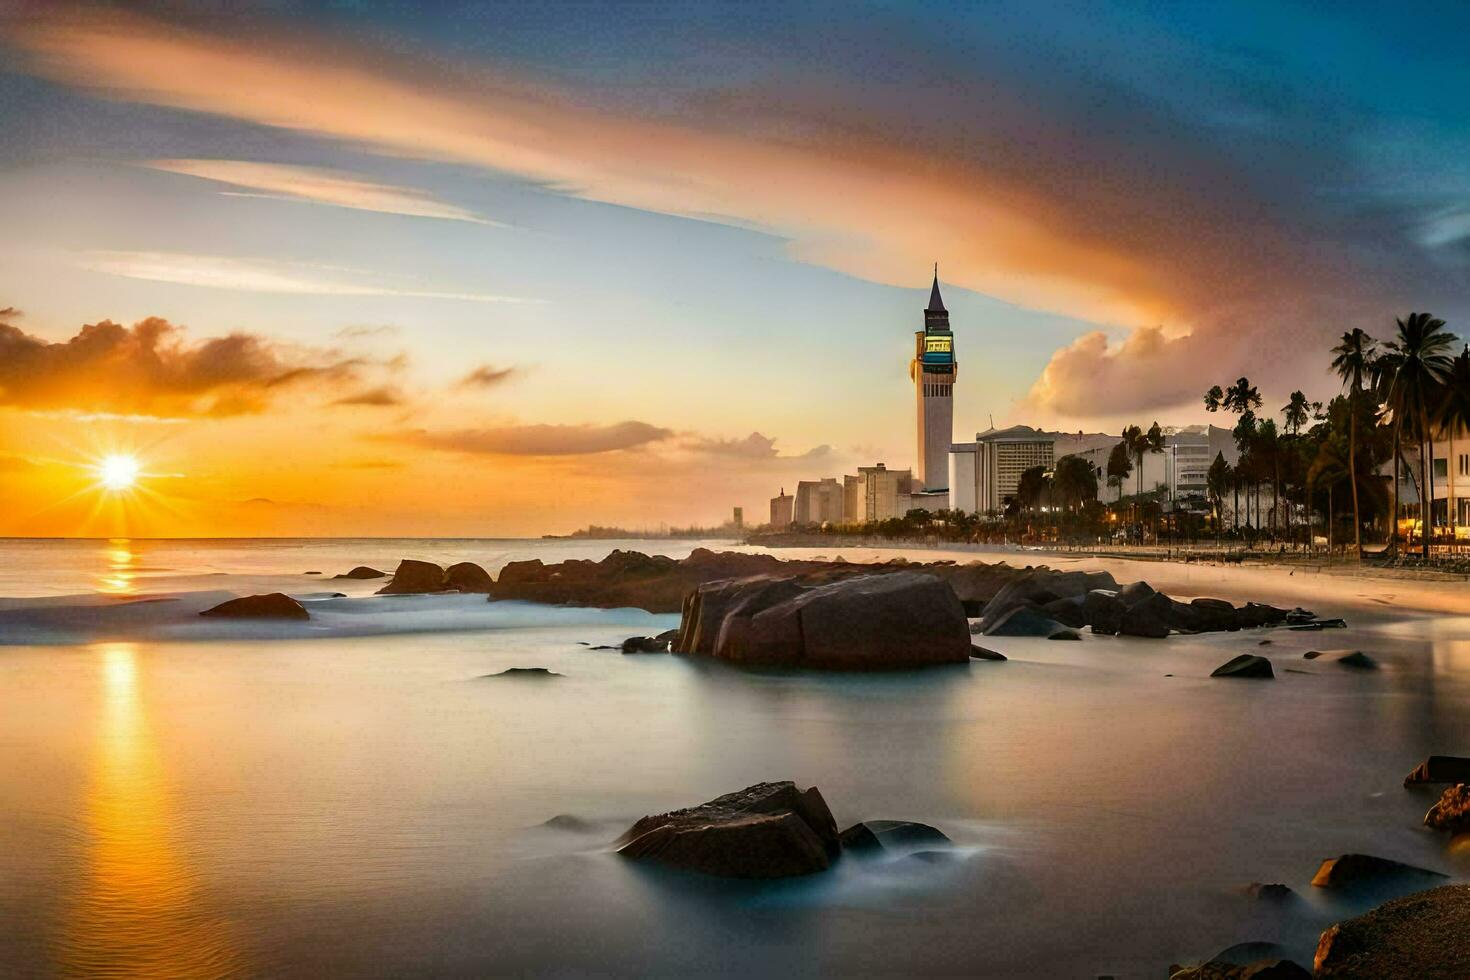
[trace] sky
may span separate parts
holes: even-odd
[[[1129,424],[1205,422],[1200,393],[1246,374],[1272,404],[1334,393],[1326,349],[1355,325],[1383,337],[1411,309],[1463,322],[1470,236],[1470,60],[1462,51],[1470,10],[1461,5],[1053,3],[995,4],[302,3],[73,5],[0,1],[0,535],[531,535],[599,525],[719,524],[735,505],[757,520],[779,488],[873,464],[913,465],[915,420],[908,362],[936,261],[957,341],[956,440],[996,423],[1111,432]],[[95,465],[109,453],[137,456],[144,476],[125,494],[98,489]]]

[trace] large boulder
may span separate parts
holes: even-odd
[[[1116,582],[1109,573],[1073,571],[1061,572],[1043,566],[1026,569],[996,592],[985,605],[981,630],[986,630],[997,620],[1015,608],[1024,606],[1044,608],[1061,600],[1076,599],[1080,613],[1080,599],[1093,589],[1116,589]],[[1067,613],[1067,618],[1055,617],[1067,626],[1080,627],[1086,624],[1083,620],[1069,621],[1078,615]]]
[[[905,850],[951,844],[950,838],[941,831],[929,825],[913,821],[897,820],[867,820],[854,825],[841,832],[840,839],[843,848],[855,850],[892,849]]]
[[[1059,598],[1040,607],[1042,613],[1065,626],[1079,629],[1089,624],[1085,612],[1085,604],[1086,594],[1083,595]]]
[[[971,644],[964,611],[952,589],[935,576],[919,572],[890,572],[844,578],[821,585],[804,585],[800,580],[760,577],[701,586],[686,602],[676,651],[702,653],[742,664],[846,670],[886,669],[968,662]]]
[[[618,852],[629,858],[654,861],[674,867],[723,877],[774,878],[802,875],[825,870],[840,851],[837,828],[825,801],[815,787],[799,791],[791,781],[757,784],[691,808],[641,818],[619,840]]]
[[[1156,594],[1155,590],[1146,582],[1140,580],[1129,584],[1117,590],[1117,597],[1126,607],[1130,607]]]
[[[1312,879],[1313,886],[1331,890],[1347,890],[1383,884],[1426,883],[1432,880],[1446,878],[1443,874],[1392,860],[1369,855],[1351,853],[1324,860]]]
[[[1192,600],[1189,604],[1198,631],[1207,632],[1239,630],[1240,626],[1235,607],[1228,601],[1214,598],[1200,597]]]
[[[1126,608],[1113,591],[1099,589],[1088,592],[1083,598],[1082,610],[1085,620],[1090,626],[1093,634],[1114,635],[1121,629],[1123,617]]]
[[[334,579],[344,579],[365,580],[385,577],[387,573],[371,567],[362,565],[353,568],[349,572],[333,576]]]
[[[400,562],[390,582],[379,590],[377,594],[390,595],[442,592],[446,589],[444,569],[437,564],[409,559],[405,559]]]
[[[983,629],[984,635],[1014,637],[1036,637],[1049,638],[1067,629],[1063,624],[1051,618],[1037,608],[1029,606],[1015,606]]]
[[[1250,654],[1242,654],[1218,667],[1211,673],[1211,677],[1249,678],[1274,679],[1274,673],[1271,662],[1266,658]]]
[[[200,612],[200,616],[221,618],[307,620],[311,617],[302,604],[293,598],[282,593],[271,593],[232,599]]]
[[[443,572],[443,583],[445,588],[465,593],[488,594],[493,590],[494,582],[490,575],[478,564],[471,562],[460,562],[450,566]]]
[[[1150,590],[1150,595],[1139,598],[1130,604],[1124,601],[1125,607],[1118,630],[1120,635],[1150,638],[1166,638],[1171,630],[1167,613],[1168,598]]]
[[[1470,758],[1436,755],[1430,755],[1403,780],[1405,787],[1422,784],[1470,782]]]
[[[1458,834],[1470,830],[1470,785],[1462,783],[1446,789],[1440,798],[1426,814],[1424,824],[1433,829]]]
[[[1314,959],[1315,976],[1324,980],[1381,980],[1385,978],[1414,978],[1418,980],[1433,980],[1470,977],[1470,885],[1447,885],[1392,900],[1359,917],[1335,924],[1321,934]]]

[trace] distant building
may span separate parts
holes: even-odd
[[[794,520],[797,525],[832,523],[840,523],[843,518],[843,486],[834,478],[824,478],[818,481],[799,481],[794,504]]]
[[[738,506],[733,508],[732,521],[732,527],[735,529],[742,529],[744,525],[743,520],[743,508]]]
[[[779,495],[770,499],[770,524],[772,528],[782,529],[790,527],[793,521],[794,512],[792,496],[785,494],[783,487]]]
[[[1039,465],[1049,468],[1054,464],[1053,448],[1056,435],[1024,426],[1015,426],[1004,429],[993,429],[977,434],[975,442],[951,445],[949,455],[951,508],[980,513],[1001,511],[1016,491],[1020,476],[1026,470]]]
[[[953,439],[953,386],[958,371],[948,313],[943,303],[938,283],[936,266],[930,299],[924,313],[924,329],[915,333],[915,354],[909,368],[915,391],[917,419],[917,452],[915,473],[919,486],[913,489],[937,495],[943,494],[951,485],[949,481],[948,451]]]
[[[911,507],[914,481],[912,470],[888,470],[885,464],[880,463],[870,467],[859,467],[857,475],[844,477],[845,506],[854,516],[847,518],[850,522],[879,521],[904,516]]]

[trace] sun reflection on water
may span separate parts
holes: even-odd
[[[244,972],[224,920],[212,914],[201,897],[198,877],[175,846],[177,833],[162,761],[145,711],[136,644],[108,643],[97,645],[102,699],[88,792],[81,817],[89,841],[81,890],[71,910],[67,940],[61,956],[63,972],[73,975],[174,977],[223,976]]]
[[[130,541],[125,539],[110,539],[103,552],[108,567],[100,579],[99,592],[111,595],[131,595],[134,590],[137,556]]]

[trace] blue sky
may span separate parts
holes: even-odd
[[[687,457],[757,431],[776,442],[770,454],[727,462],[731,502],[757,509],[769,483],[792,482],[828,446],[821,468],[912,460],[912,399],[906,369],[932,262],[938,261],[958,340],[957,439],[995,420],[1110,430],[1130,421],[1197,422],[1202,389],[1248,373],[1277,404],[1294,388],[1329,395],[1325,348],[1350,325],[1379,333],[1410,308],[1461,319],[1469,221],[1464,7],[1292,4],[757,4],[270,4],[256,6],[151,4],[132,11],[36,4],[1,5],[0,141],[0,306],[25,336],[62,345],[86,323],[166,318],[186,344],[239,332],[276,347],[281,359],[355,358],[354,382],[395,393],[377,408],[351,407],[334,427],[352,444],[389,432],[424,434],[443,453],[455,434],[604,426],[629,420],[678,435],[618,449]],[[586,516],[705,517],[702,499],[675,494]],[[267,425],[271,416],[344,400],[338,392],[301,393],[220,425]],[[457,381],[478,365],[512,372],[466,401]],[[476,463],[530,474],[535,452]],[[511,523],[524,528],[546,516],[528,502]],[[619,457],[583,460],[595,473]]]

